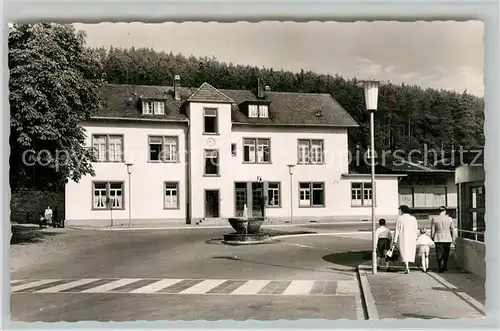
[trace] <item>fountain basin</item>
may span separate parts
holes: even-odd
[[[250,218],[246,219],[242,218],[229,218],[228,220],[230,224],[236,232],[238,234],[256,234],[260,232],[262,224],[264,223],[265,219],[264,217],[256,217],[254,218]],[[246,227],[246,232],[245,230]]]
[[[224,237],[223,243],[233,245],[244,245],[257,244],[261,244],[267,241],[271,238],[269,234],[263,233],[247,234],[243,234],[233,233],[231,234],[226,234],[222,237]]]
[[[265,220],[265,217],[256,217],[252,218],[229,218],[228,220],[231,225],[236,232],[237,233],[225,234],[222,242],[226,244],[238,245],[260,244],[270,239],[270,235],[262,231],[261,227]]]

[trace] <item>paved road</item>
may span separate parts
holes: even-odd
[[[216,229],[136,231],[70,231],[58,234],[62,249],[40,257],[36,263],[18,267],[11,275],[12,283],[11,310],[12,320],[29,322],[84,321],[184,320],[255,319],[265,320],[282,319],[317,318],[335,319],[340,318],[363,319],[358,287],[353,268],[358,262],[371,256],[361,252],[370,249],[370,234],[360,231],[359,235],[307,236],[284,238],[275,243],[251,246],[227,246],[218,242],[227,229]]]

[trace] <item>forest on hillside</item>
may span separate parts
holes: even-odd
[[[255,89],[258,77],[274,91],[317,93],[329,93],[341,104],[360,125],[359,129],[350,130],[349,137],[350,149],[359,148],[364,151],[369,145],[369,121],[365,111],[363,91],[356,78],[346,79],[338,75],[319,74],[309,71],[294,72],[220,62],[215,58],[202,58],[162,52],[144,48],[121,49],[113,47],[109,49],[100,48],[92,50],[98,55],[107,83],[146,85],[171,85],[175,74],[181,75],[181,85],[194,87],[199,86],[205,81],[217,88],[230,89]],[[380,88],[378,111],[375,116],[375,136],[376,150],[392,150],[401,149],[406,151],[422,148],[426,144],[428,148],[449,150],[453,147],[471,148],[484,145],[483,125],[484,121],[484,100],[465,91],[461,93],[447,90],[439,90],[404,84],[388,84]]]

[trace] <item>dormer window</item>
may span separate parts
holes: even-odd
[[[143,114],[147,114],[148,115],[153,114],[153,110],[154,106],[153,107],[153,102],[149,101],[143,101],[143,105],[142,110],[143,110]]]
[[[268,105],[259,105],[259,117],[262,118],[268,118]]]
[[[250,118],[268,118],[269,116],[268,105],[249,105],[248,112]]]
[[[143,101],[142,104],[142,108],[143,114],[148,115],[153,115],[151,114],[160,115],[164,115],[165,113],[165,102],[163,101]]]

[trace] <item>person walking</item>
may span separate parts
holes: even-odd
[[[401,205],[399,209],[401,214],[396,221],[396,225],[394,239],[394,243],[397,244],[400,255],[402,261],[405,265],[405,273],[408,274],[409,272],[409,263],[414,263],[415,261],[417,237],[419,232],[417,219],[414,216],[410,215],[410,208],[405,205]]]
[[[417,248],[418,246],[419,254],[421,259],[422,271],[425,272],[429,271],[429,258],[430,248],[435,245],[434,244],[431,238],[427,236],[426,232],[428,231],[424,228],[420,229],[420,235],[417,240]]]
[[[52,222],[53,212],[49,205],[44,213],[45,220],[49,226],[50,224],[51,226]]]
[[[441,273],[447,270],[447,265],[450,252],[450,246],[453,241],[454,231],[454,227],[453,220],[446,212],[446,206],[440,206],[439,208],[440,214],[431,218],[431,237],[435,244],[435,249],[437,258],[438,268],[438,272]]]
[[[390,230],[386,225],[386,220],[382,218],[379,222],[380,227],[376,231],[375,236],[377,240],[377,254],[378,260],[377,269],[379,269],[381,265],[383,260],[385,260],[385,266],[387,271],[389,268],[389,261],[386,256],[387,252],[391,248],[392,236]]]

